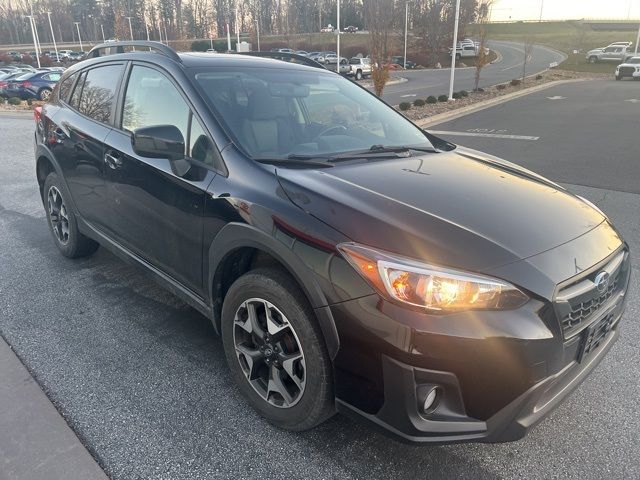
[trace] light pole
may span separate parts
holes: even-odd
[[[336,65],[337,73],[340,73],[340,0],[337,0],[337,18],[336,22],[337,24],[336,28],[337,32],[337,63]]]
[[[455,72],[455,68],[457,49],[457,41],[459,21],[460,4],[460,0],[456,0],[455,19],[454,25],[453,40],[453,46],[451,56],[451,71],[450,75],[449,96],[449,101],[453,100],[453,93]]]
[[[47,10],[48,19],[50,27],[52,39],[56,56],[56,61],[59,61],[57,46],[51,20],[51,12]]]
[[[145,24],[146,33],[147,37],[147,41],[150,41],[150,37],[148,25],[146,21],[146,18],[144,22]]]
[[[407,44],[408,30],[408,2],[405,2],[405,25],[404,46],[403,68],[406,69]]]
[[[132,27],[132,23],[131,21],[132,17],[128,16],[130,17],[126,17],[128,20],[129,25],[130,29],[130,34],[132,42],[134,40],[133,35]]]
[[[637,55],[638,51],[638,44],[640,41],[640,25],[639,27],[637,37],[635,45],[634,55]]]
[[[240,27],[238,21],[238,6],[236,3],[235,12],[235,25],[237,41],[236,46],[236,52],[240,51],[238,50],[240,42]]]
[[[259,20],[257,20],[256,23],[257,44],[258,51],[260,52],[260,35],[259,24]]]
[[[106,42],[103,26],[103,24],[100,25],[101,29],[101,32],[103,40],[103,43]]]
[[[36,58],[39,69],[41,67],[40,60],[37,50],[37,44],[34,25],[33,18],[33,16],[29,15],[27,15],[23,17],[29,19],[34,45],[34,47],[36,51]]]
[[[79,24],[80,26],[80,22],[72,22],[76,25],[78,36],[78,38],[80,46],[81,52],[83,51],[83,47],[81,39]]]
[[[542,19],[543,9],[544,4],[544,0],[541,0],[540,11],[539,19],[539,23],[541,23]]]

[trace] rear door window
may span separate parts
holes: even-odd
[[[77,77],[77,72],[65,78],[62,82],[59,83],[59,94],[58,92],[59,99],[66,102],[68,98],[74,83]]]
[[[86,71],[80,74],[80,77],[74,88],[73,93],[69,102],[71,106],[77,109],[79,105],[80,98],[82,90],[87,73]]]
[[[101,123],[110,123],[112,111],[115,104],[116,94],[116,90],[123,71],[123,65],[119,64],[112,64],[90,69],[86,75],[78,109],[83,114]]]

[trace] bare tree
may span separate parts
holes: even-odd
[[[380,97],[389,78],[389,64],[391,45],[390,46],[393,29],[395,6],[394,0],[368,0],[365,6],[365,22],[369,29],[370,47],[370,53],[372,65],[372,79],[376,95]]]
[[[522,82],[523,83],[525,82],[526,72],[526,68],[529,61],[530,61],[533,49],[533,38],[530,36],[526,36],[524,39],[524,59],[523,63]]]
[[[474,91],[478,90],[480,79],[482,69],[490,63],[490,53],[486,45],[487,43],[487,31],[485,27],[493,0],[483,0],[478,4],[477,11],[477,21],[480,26],[478,37],[479,44],[477,53],[474,64],[475,68],[475,76]]]

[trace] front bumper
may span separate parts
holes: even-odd
[[[334,362],[336,385],[337,408],[344,414],[366,420],[403,440],[416,443],[505,442],[519,440],[581,383],[606,355],[619,336],[619,325],[625,306],[630,268],[627,255],[625,274],[619,291],[587,321],[581,333],[565,338],[554,307],[550,302],[535,298],[519,309],[511,311],[468,312],[443,316],[430,315],[396,306],[375,295],[331,306],[340,338],[340,349]],[[421,408],[427,393],[436,387],[439,391],[436,407],[425,412]],[[589,335],[602,325],[606,325],[606,335],[599,337],[598,346],[587,350]]]

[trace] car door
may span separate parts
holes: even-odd
[[[75,204],[82,218],[99,230],[108,231],[110,211],[107,204],[105,179],[106,167],[104,163],[104,141],[111,130],[111,123],[115,111],[118,86],[124,71],[124,62],[101,65],[75,74],[64,80],[76,84],[64,88],[73,88],[70,98],[61,98],[62,107],[56,116],[53,134],[55,139],[54,154],[59,163]]]
[[[202,240],[203,218],[206,189],[216,175],[213,167],[218,153],[200,121],[194,114],[183,93],[171,77],[162,70],[142,64],[132,64],[121,102],[121,123],[107,136],[105,158],[109,166],[109,195],[114,216],[113,227],[116,238],[125,247],[200,296],[203,292],[203,261]],[[158,125],[173,125],[179,129],[185,139],[185,156],[190,166],[189,173],[180,175],[167,158],[147,158],[137,154],[132,147],[132,132],[139,128]]]

